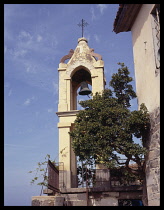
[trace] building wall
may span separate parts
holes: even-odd
[[[136,80],[136,90],[138,98],[138,105],[139,105],[144,102],[150,112],[153,112],[158,106],[159,108],[160,98],[160,89],[159,80],[160,74],[156,75],[156,70],[155,59],[153,42],[152,29],[152,15],[150,14],[154,6],[154,4],[143,4],[139,13],[131,30],[132,32],[133,51],[134,57],[135,76]]]
[[[160,206],[160,188],[159,190],[160,182],[160,173],[159,175],[160,167],[160,107],[160,82],[159,84],[160,72],[159,74],[156,68],[154,48],[153,40],[152,17],[151,12],[155,4],[143,4],[139,13],[135,21],[131,30],[132,32],[133,47],[134,59],[135,75],[136,81],[136,89],[138,100],[139,107],[141,103],[145,103],[147,107],[150,114],[150,118],[151,124],[149,136],[147,140],[146,145],[148,149],[148,153],[146,157],[146,166],[145,170],[146,174],[146,178],[145,193],[147,190],[147,197],[148,203],[145,199],[145,205],[152,206]]]

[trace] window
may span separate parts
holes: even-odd
[[[158,75],[160,66],[160,5],[158,4],[156,4],[153,9],[151,13],[152,17],[152,30],[153,36],[154,52],[155,57],[156,69],[156,73],[155,71],[156,76]]]

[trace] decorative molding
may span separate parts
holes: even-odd
[[[59,116],[58,117],[73,116],[76,116],[78,114],[79,110],[70,110],[72,111],[67,111],[57,112],[55,113]]]
[[[102,56],[100,54],[96,53],[95,53],[93,48],[90,48],[89,53],[90,55],[91,53],[91,56],[99,58],[98,59],[98,60],[102,60]]]
[[[74,52],[74,50],[72,48],[69,52],[69,54],[62,57],[60,61],[60,63],[64,63],[65,61],[66,60],[71,58]]]

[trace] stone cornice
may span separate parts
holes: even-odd
[[[67,111],[57,112],[55,113],[59,116],[58,117],[73,116],[76,116],[78,114],[79,110],[70,110],[72,111]]]

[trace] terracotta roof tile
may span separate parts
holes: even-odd
[[[133,24],[137,15],[138,15],[138,13],[142,5],[143,4],[119,4],[119,7],[117,12],[116,17],[114,21],[113,27],[113,31],[116,33],[130,31]]]
[[[113,28],[113,32],[116,26],[120,15],[124,6],[124,4],[119,4],[119,7],[114,21]]]

